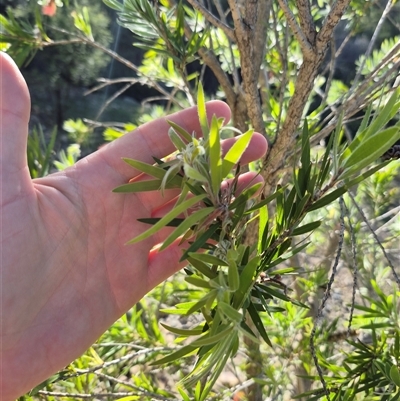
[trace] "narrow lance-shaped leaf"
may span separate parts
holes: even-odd
[[[316,210],[327,205],[331,203],[342,195],[347,192],[347,188],[346,186],[342,186],[324,196],[320,199],[313,203],[307,210],[307,211],[311,211]]]
[[[344,171],[340,178],[345,179],[364,168],[376,160],[394,144],[400,139],[400,124],[396,124],[396,126],[385,129],[368,138],[359,145],[345,161],[342,167]]]
[[[219,224],[215,223],[210,226],[203,234],[196,238],[196,239],[189,247],[184,253],[181,258],[180,261],[186,260],[190,252],[191,253],[192,253],[203,247],[206,243],[214,234],[219,228]]]
[[[171,141],[179,152],[185,150],[186,146],[182,139],[172,127],[168,130],[168,134]]]
[[[197,349],[197,347],[193,347],[192,345],[187,345],[174,352],[170,354],[165,357],[151,363],[150,365],[159,365],[174,361],[186,356],[191,353]]]
[[[134,168],[142,172],[143,173],[147,174],[156,178],[163,179],[165,175],[166,175],[168,170],[142,162],[141,161],[128,158],[123,158],[123,161]],[[180,184],[182,180],[182,177],[178,177],[174,181],[170,180],[171,184],[172,182],[177,185],[181,185]]]
[[[189,199],[176,207],[170,212],[165,216],[157,223],[149,229],[144,232],[136,237],[129,241],[128,240],[128,244],[133,244],[141,241],[153,235],[157,232],[173,219],[179,215],[184,212],[192,206],[201,201],[204,197],[204,195],[200,195]]]
[[[187,258],[190,264],[197,270],[204,275],[210,279],[213,279],[217,277],[217,274],[213,271],[212,271],[208,265],[200,261],[190,257],[188,258]]]
[[[346,159],[366,140],[380,131],[383,127],[398,110],[398,106],[396,106],[397,99],[400,95],[400,88],[397,88],[394,92],[384,108],[377,113],[378,117],[374,119],[372,123],[362,131],[359,129],[354,139],[350,144],[348,148],[344,151],[340,158],[340,163],[342,164],[346,163]],[[363,120],[362,125],[363,127],[367,125],[367,121]]]
[[[228,275],[228,282],[229,288],[231,291],[235,291],[239,288],[240,282],[239,274],[238,272],[238,268],[234,259],[229,259],[228,262],[229,262]]]
[[[226,326],[228,327],[219,326],[222,328],[217,334],[213,335],[209,335],[208,333],[204,336],[194,341],[191,345],[198,347],[203,346],[211,345],[216,343],[227,336],[233,330],[233,326],[231,325]]]
[[[185,279],[185,281],[197,287],[209,289],[211,289],[211,286],[209,281],[199,278],[201,277],[190,276],[186,276]]]
[[[236,323],[240,323],[243,319],[243,315],[235,309],[230,305],[224,302],[218,302],[218,307],[227,318],[232,322]]]
[[[250,302],[249,306],[247,309],[252,320],[254,324],[261,336],[268,345],[272,347],[272,344],[265,329],[264,324],[263,324],[259,315],[252,302]]]
[[[212,255],[208,254],[204,254],[190,253],[189,255],[191,258],[199,260],[204,263],[208,263],[212,265],[221,266],[228,266],[228,264],[227,262]]]
[[[251,285],[253,282],[257,268],[260,262],[260,257],[256,256],[247,263],[240,275],[240,284],[239,289],[235,292],[234,297],[233,307],[238,309],[243,303],[246,297],[249,292]]]
[[[192,214],[183,221],[164,241],[160,248],[160,252],[165,249],[175,241],[178,237],[182,235],[191,227],[196,224],[202,219],[210,214],[214,209],[213,207],[207,207],[209,208],[204,208],[197,211]]]
[[[161,325],[169,331],[173,333],[181,336],[185,336],[200,335],[203,333],[203,328],[201,327],[194,329],[189,330],[187,329],[181,329],[173,327],[170,326],[164,323],[160,323]]]
[[[167,120],[168,124],[171,125],[172,128],[185,139],[188,143],[192,141],[192,137],[185,129],[181,127],[177,124],[170,120]]]
[[[315,221],[317,222],[312,222],[296,228],[296,229],[293,230],[292,235],[293,236],[301,235],[307,233],[316,229],[320,226],[322,222],[320,221]]]
[[[199,120],[202,131],[203,137],[206,139],[208,139],[209,132],[209,128],[206,110],[205,100],[203,88],[201,82],[199,82],[198,89],[197,103]]]
[[[254,132],[254,130],[249,130],[238,138],[234,144],[229,150],[223,159],[222,164],[222,178],[225,178],[227,176],[234,166],[234,165],[238,163],[244,152],[247,148],[250,142]]]
[[[145,192],[150,191],[159,190],[161,186],[161,180],[156,179],[158,180],[153,180],[139,181],[126,184],[120,186],[114,189],[113,188],[113,192],[118,193],[128,193]],[[178,188],[180,186],[176,185],[171,185],[170,188],[174,187]]]
[[[215,116],[213,116],[210,129],[209,136],[209,164],[211,178],[212,190],[214,195],[217,196],[219,192],[222,179],[221,168],[222,161],[221,160],[221,151],[220,138],[218,124],[217,120]]]

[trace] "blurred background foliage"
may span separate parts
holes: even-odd
[[[226,99],[226,95],[209,68],[202,64],[197,52],[200,41],[185,54],[185,40],[180,48],[171,49],[177,60],[163,56],[162,34],[154,43],[141,40],[141,31],[132,32],[118,24],[116,11],[97,0],[57,1],[55,15],[43,15],[45,1],[3,0],[1,6],[0,42],[3,50],[8,50],[18,62],[30,88],[32,99],[31,131],[28,142],[28,161],[32,177],[36,178],[67,167],[108,141],[113,140],[141,124],[192,103],[196,80],[202,79],[208,98]],[[388,260],[399,270],[400,203],[400,161],[395,160],[355,187],[344,199],[348,209],[345,239],[337,278],[316,334],[317,355],[333,400],[400,400],[400,350],[399,289],[394,282]],[[176,385],[190,370],[196,357],[174,361],[162,368],[150,366],[156,355],[169,355],[183,340],[164,329],[160,322],[185,328],[196,326],[195,318],[161,312],[179,303],[200,300],[205,292],[184,282],[185,273],[179,273],[155,289],[117,322],[80,358],[20,400],[106,399],[111,401],[196,399],[196,388],[181,390]],[[282,300],[273,305],[283,313],[262,314],[263,323],[273,345],[256,347],[258,369],[256,377],[249,375],[250,352],[243,345],[227,366],[209,400],[257,400],[247,390],[256,383],[262,390],[260,400],[288,401],[299,395],[300,400],[328,399],[323,394],[309,348],[309,339],[337,248],[341,212],[338,203],[333,203],[308,215],[309,221],[322,220],[322,225],[307,237],[311,245],[289,260],[284,267],[298,267],[298,274],[285,276],[284,283],[290,296],[307,305],[309,310]],[[353,0],[330,45],[332,53],[346,43],[335,58],[328,55],[320,69],[312,94],[306,101],[311,133],[317,138],[312,149],[312,158],[322,153],[324,145],[317,136],[329,122],[329,113],[345,99],[359,71],[358,82],[372,72],[390,51],[397,48],[397,54],[378,72],[383,73],[399,62],[400,3],[394,1],[373,46],[373,51],[364,63],[364,57],[387,3],[381,1]],[[295,81],[302,59],[299,44],[291,34],[281,9],[274,3],[272,7],[265,57],[265,72],[260,95],[265,105],[264,122],[269,141],[273,141],[285,118],[289,101],[295,90]],[[205,45],[213,48],[223,71],[227,73],[232,86],[240,85],[239,50],[220,30],[209,24],[184,1],[186,18],[194,32],[206,30]],[[316,25],[320,26],[330,7],[325,1],[312,2]],[[351,138],[362,120],[356,114],[344,122],[344,134]],[[226,2],[202,2],[215,13],[228,8]],[[352,327],[348,330],[348,321],[352,303],[351,292],[355,285],[357,289]],[[174,2],[165,1],[132,2],[169,8]],[[396,73],[380,84],[379,91],[395,81]],[[357,283],[352,275],[355,259],[358,270]],[[232,26],[231,15],[227,14],[225,24]],[[170,27],[177,23],[171,13]],[[255,163],[249,168],[258,169],[260,164]],[[354,246],[351,240],[353,234],[357,238]]]

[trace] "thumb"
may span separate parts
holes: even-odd
[[[0,170],[1,172],[2,188],[6,191],[2,194],[13,197],[17,194],[15,191],[21,191],[24,181],[25,185],[29,180],[29,173],[27,167],[26,147],[27,143],[28,128],[28,124],[30,116],[30,95],[25,80],[11,57],[3,52],[0,52]],[[10,188],[14,188],[14,193],[10,193]]]

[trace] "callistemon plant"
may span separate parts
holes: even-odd
[[[262,322],[261,313],[279,313],[283,311],[273,300],[278,299],[303,305],[289,297],[281,280],[284,275],[294,273],[296,268],[277,268],[277,266],[305,248],[309,243],[302,240],[292,247],[293,237],[310,233],[320,225],[321,221],[313,221],[300,225],[307,213],[331,203],[355,185],[385,165],[388,161],[369,167],[400,138],[400,126],[384,128],[399,106],[399,88],[389,99],[378,117],[371,123],[368,111],[353,142],[346,149],[340,145],[340,123],[321,158],[311,161],[309,135],[306,121],[302,132],[299,164],[294,166],[292,187],[278,187],[274,193],[258,202],[251,199],[259,192],[262,184],[258,183],[238,193],[236,186],[239,175],[240,159],[250,142],[254,130],[247,131],[240,137],[223,157],[220,143],[222,130],[238,130],[223,126],[223,121],[213,116],[209,125],[207,117],[203,91],[199,86],[198,95],[198,113],[202,133],[190,133],[171,121],[169,136],[176,149],[174,156],[165,161],[154,158],[154,165],[126,158],[125,162],[154,179],[136,180],[116,188],[115,192],[163,191],[172,188],[180,188],[181,192],[172,210],[161,218],[145,218],[139,219],[151,227],[128,242],[132,244],[150,237],[165,226],[176,227],[161,245],[160,252],[177,240],[187,244],[180,259],[188,262],[186,282],[205,290],[201,300],[176,305],[175,309],[165,311],[183,315],[197,314],[203,317],[203,322],[190,330],[163,326],[182,338],[196,337],[193,341],[154,363],[162,364],[196,353],[197,360],[191,373],[182,380],[185,386],[196,386],[196,399],[204,400],[229,359],[237,352],[242,334],[258,343],[261,339],[271,346],[270,340]],[[258,237],[252,246],[243,244],[243,238],[247,223],[258,218]],[[268,216],[268,204],[274,200],[274,216]],[[328,297],[333,278],[329,283],[326,293]],[[188,397],[181,388],[184,399]]]

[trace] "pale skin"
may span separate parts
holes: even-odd
[[[10,57],[0,52],[0,132],[1,218],[0,253],[1,257],[0,400],[12,401],[76,359],[114,322],[154,287],[180,269],[181,247],[177,242],[160,254],[153,248],[165,238],[166,230],[138,244],[125,246],[127,241],[145,230],[149,226],[136,222],[138,218],[160,216],[171,207],[171,202],[178,194],[176,190],[150,192],[137,195],[112,193],[112,189],[127,182],[139,173],[124,163],[120,158],[127,157],[151,163],[153,155],[161,159],[174,150],[167,136],[168,126],[165,118],[148,123],[81,160],[73,168],[39,179],[31,180],[26,159],[26,147],[30,114],[30,97],[25,81]],[[167,117],[190,131],[200,132],[196,108],[191,108]],[[258,159],[266,153],[267,145],[263,137],[256,133],[242,159],[243,163]],[[214,101],[206,104],[209,118],[214,114],[228,121],[230,117],[229,107],[224,102]],[[240,188],[262,181],[261,177],[249,172],[240,177]],[[222,148],[227,149],[232,142],[225,142]]]

